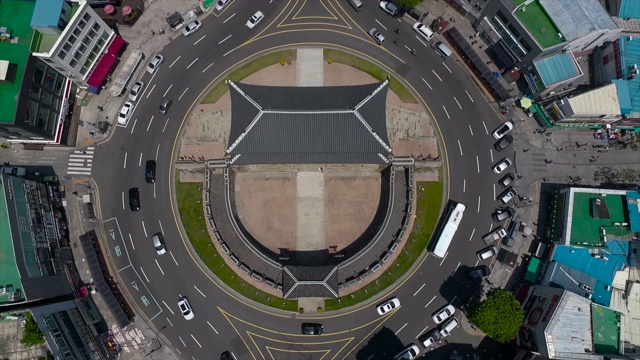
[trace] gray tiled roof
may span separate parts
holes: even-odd
[[[251,164],[328,164],[332,163],[381,164],[390,156],[390,149],[386,126],[386,106],[387,82],[364,85],[332,87],[273,87],[230,83],[232,102],[232,122],[227,153],[232,156],[234,165]]]
[[[608,29],[613,30],[619,28],[603,7],[598,0],[582,0],[578,1],[572,0],[540,0],[540,3],[549,16],[558,27],[565,38],[570,41],[587,35],[594,31]]]
[[[310,297],[331,298],[338,298],[338,267],[334,266],[285,266],[283,269],[283,297],[286,299]]]

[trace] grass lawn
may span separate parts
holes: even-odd
[[[381,68],[374,64],[357,56],[342,51],[331,49],[324,49],[324,59],[343,64],[356,68],[372,76],[380,81],[384,81],[389,75],[390,77],[389,87],[392,91],[397,94],[400,99],[405,103],[417,103],[417,101],[407,88],[398,80],[386,72]]]
[[[274,297],[259,290],[250,284],[245,282],[228,266],[217,251],[215,246],[211,246],[212,240],[207,231],[201,231],[207,228],[206,219],[201,202],[203,198],[202,189],[203,183],[182,183],[176,175],[176,193],[179,211],[181,220],[190,242],[203,263],[222,281],[242,296],[271,307],[291,311],[297,311],[297,301],[283,299]]]
[[[430,239],[439,217],[443,193],[443,184],[441,180],[437,182],[417,182],[417,207],[415,212],[416,216],[413,229],[409,237],[409,241],[405,244],[401,254],[396,260],[378,279],[352,294],[336,299],[325,301],[326,311],[335,310],[355,305],[368,299],[385,290],[392,285],[406,273],[417,260],[426,247]]]
[[[269,66],[280,63],[283,61],[292,61],[296,59],[296,50],[290,49],[267,54],[246,64],[235,70],[223,79],[228,79],[237,82],[258,71]],[[224,81],[220,81],[203,99],[201,103],[206,104],[214,104],[222,95],[228,91],[228,86]]]

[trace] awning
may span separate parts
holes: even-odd
[[[502,40],[500,41],[491,47],[491,48],[496,55],[499,61],[507,68],[511,68],[518,61],[511,56],[506,48],[506,46]]]
[[[110,54],[117,55],[125,43],[125,42],[122,37],[116,36],[112,41],[108,48],[107,52]]]
[[[117,59],[113,54],[105,53],[100,60],[96,66],[94,70],[90,76],[87,81],[88,84],[97,88],[100,88],[104,80],[114,64]]]
[[[527,97],[524,97],[519,100],[520,104],[520,106],[524,109],[529,109],[533,104],[531,99]]]
[[[543,263],[540,258],[532,257],[530,260],[525,273],[524,280],[529,282],[532,283],[536,283],[536,281],[539,275],[541,268],[542,270]]]

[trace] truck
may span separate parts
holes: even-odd
[[[501,226],[500,226],[493,230],[489,233],[482,237],[482,241],[483,240],[485,244],[489,245],[505,237],[507,234],[506,230]]]

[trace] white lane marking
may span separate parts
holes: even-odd
[[[91,174],[90,170],[89,172],[84,171],[86,172],[76,171],[68,171],[65,173],[73,175],[91,175]]]
[[[395,336],[396,335],[408,325],[408,323],[405,323],[400,329],[395,332]]]
[[[177,265],[175,266],[179,266],[174,256],[170,250],[170,254],[172,258],[173,259],[175,264]]]
[[[123,167],[125,169],[126,169],[127,159],[127,155],[129,154],[125,152]]]
[[[193,45],[196,45],[206,37],[206,35],[203,35],[200,39],[196,41]]]
[[[144,271],[142,267],[140,267],[140,269],[143,274],[145,278],[148,283],[150,282]]]
[[[181,57],[182,56],[178,56],[170,65],[169,68],[171,68]]]
[[[374,20],[385,30],[387,30],[387,28],[381,23],[376,19]]]
[[[172,314],[175,315],[174,311],[167,305],[165,301],[162,301],[163,303]]]
[[[131,131],[131,134],[133,134],[133,132],[137,123],[137,117],[134,121]]]
[[[139,166],[141,166],[141,162],[143,154],[141,152],[139,160]]]
[[[231,35],[230,35],[218,42],[219,45],[226,41],[227,40],[231,37],[233,36]]]
[[[157,265],[163,276],[165,275],[164,272],[159,264],[158,260],[156,258],[155,261]]]
[[[437,78],[442,82],[442,80],[437,73],[433,70],[432,71]]]
[[[202,296],[206,298],[206,295],[201,291],[194,285],[194,287]]]
[[[424,288],[425,284],[424,282],[421,287],[413,294],[414,297]]]
[[[171,327],[174,327],[172,323],[171,322],[168,317],[166,318]]]
[[[173,85],[172,83],[165,92],[163,96],[164,97],[166,97],[167,93],[169,92]]]
[[[458,105],[461,110],[462,108],[462,106],[461,105],[455,96],[454,95],[454,99],[457,104]]]
[[[480,212],[481,198],[482,197],[478,196],[478,201],[477,210],[478,214]]]
[[[186,346],[186,345],[182,338],[181,337],[180,335],[179,338],[182,343],[185,348]]]
[[[461,262],[459,262],[456,267],[454,271],[454,274],[456,272],[461,264]]]
[[[205,68],[202,72],[203,73],[207,71],[210,67],[214,65],[214,63],[211,63],[210,65]]]
[[[433,89],[429,83],[423,78],[422,79],[422,80],[432,91]]]
[[[155,159],[157,162],[159,150],[160,144],[158,144],[156,152]]]
[[[476,157],[477,167],[477,172],[480,173],[479,163],[479,159],[477,155]]]
[[[155,115],[154,114],[151,118],[146,130],[148,132],[149,130]]]
[[[160,229],[161,229],[161,232],[164,236],[164,231],[160,220],[158,220]]]
[[[469,123],[468,127],[469,125],[469,129],[472,136],[474,135],[473,132],[472,128],[471,127]]]
[[[218,332],[214,327],[208,320],[207,323],[216,333],[216,334],[220,334]]]
[[[466,192],[466,179],[463,179],[463,193]]]
[[[429,327],[429,325],[427,325],[422,331],[415,336],[416,339],[420,337],[420,335],[426,332],[426,331]]]
[[[474,266],[477,266],[480,260],[478,259],[475,264]]]
[[[448,119],[450,119],[450,117],[446,108],[443,104],[442,106],[444,110],[446,115],[447,115]]]
[[[437,296],[434,296],[424,307],[426,308],[427,307],[435,300]]]
[[[495,200],[496,196],[496,188],[494,183],[493,185],[493,197]]]
[[[187,67],[186,69],[188,69],[200,58],[197,58],[191,62]]]
[[[472,97],[469,93],[469,92],[465,90],[465,91],[472,103],[474,103],[474,101]]]
[[[460,140],[458,140],[458,143],[461,156],[463,156],[463,153]]]
[[[163,128],[162,132],[164,133],[168,123],[169,119],[168,117]]]
[[[144,222],[145,221],[141,221],[143,229],[145,236],[146,237],[148,237],[146,229]]]
[[[146,98],[149,98],[150,94],[152,93],[156,86],[156,85],[155,83],[151,89],[150,88],[149,94],[148,92]]]
[[[418,41],[424,46],[427,47],[427,45],[424,41],[423,43],[422,39],[418,36],[417,35],[415,36]]]
[[[406,64],[405,61],[404,61],[400,58],[392,53],[390,54],[399,61],[403,63],[404,64]]]
[[[442,65],[451,73],[452,73],[451,69],[443,62],[442,61]]]
[[[490,149],[490,155],[491,161],[493,164],[494,160],[492,149]]]
[[[443,266],[442,265],[448,255],[448,251],[443,258],[440,264],[439,265],[439,266]]]
[[[486,133],[488,136],[488,132],[485,122],[484,121],[482,122]]]
[[[182,100],[181,99],[188,90],[189,88],[187,87],[183,92],[178,99],[178,100]]]
[[[235,16],[237,14],[235,13],[233,14],[223,21],[223,23],[225,23]]]
[[[233,49],[227,52],[228,53],[223,54],[223,57],[225,57],[229,54],[235,51],[235,49]]]
[[[153,185],[154,199],[156,198],[156,186],[155,181]]]
[[[122,205],[124,211],[125,209],[125,205],[124,194],[124,190],[122,193]]]
[[[131,234],[129,232],[128,236],[129,235],[130,240],[133,250],[135,250],[135,246],[133,242]]]
[[[193,339],[197,344],[201,349],[202,347],[195,337],[194,336],[192,333],[191,336]]]
[[[472,232],[469,238],[469,241],[471,241],[475,233],[475,227],[472,231]]]

